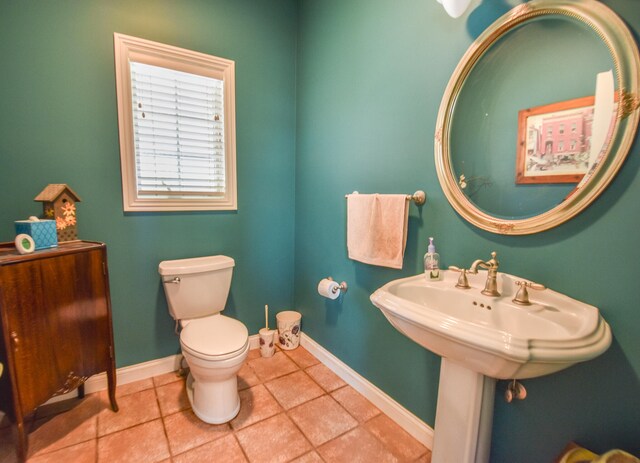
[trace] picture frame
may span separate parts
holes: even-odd
[[[518,114],[518,135],[516,165],[516,184],[578,183],[588,171],[591,135],[594,110],[594,96],[583,97],[521,110]]]

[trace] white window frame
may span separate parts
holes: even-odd
[[[122,179],[123,201],[124,211],[186,211],[209,210],[237,210],[236,150],[235,129],[235,65],[234,61],[117,33],[114,33],[114,47]],[[224,116],[225,176],[225,191],[223,195],[204,198],[182,197],[142,197],[138,195],[133,122],[130,61],[142,63],[213,78],[224,81]]]

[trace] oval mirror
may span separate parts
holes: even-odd
[[[634,139],[638,124],[640,101],[638,96],[640,61],[637,45],[627,27],[613,11],[596,0],[534,0],[515,8],[492,24],[469,48],[454,71],[442,99],[436,124],[435,155],[438,178],[449,202],[462,217],[482,229],[501,234],[528,234],[543,231],[558,225],[573,217],[594,201],[611,181],[623,163]]]

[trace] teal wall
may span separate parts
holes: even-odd
[[[179,348],[156,267],[161,260],[217,254],[231,255],[236,262],[227,313],[243,320],[253,334],[263,325],[265,303],[275,308],[292,307],[294,202],[296,2],[292,0],[263,1],[247,0],[183,0],[35,1],[0,2],[0,190],[4,199],[0,212],[0,241],[13,240],[13,221],[41,213],[41,205],[32,200],[48,183],[67,183],[83,198],[78,207],[79,237],[106,242],[108,247],[117,365],[121,367],[177,353]],[[238,211],[229,212],[155,213],[123,213],[114,71],[113,42],[114,31],[236,60]]]
[[[237,259],[227,312],[244,321],[252,334],[262,325],[262,304],[269,303],[274,311],[293,307],[303,312],[303,328],[309,335],[426,422],[433,426],[440,360],[395,331],[369,301],[369,294],[387,281],[419,272],[428,236],[435,236],[443,265],[466,265],[496,249],[505,271],[526,277],[599,307],[616,336],[610,350],[600,358],[549,377],[526,381],[528,399],[508,406],[500,399],[505,384],[498,384],[492,462],[548,462],[572,439],[599,451],[618,446],[640,454],[640,312],[638,302],[640,204],[639,147],[637,142],[625,165],[609,189],[582,215],[554,230],[528,237],[505,237],[482,232],[465,223],[449,206],[437,182],[433,158],[433,135],[440,98],[455,65],[473,39],[509,7],[504,0],[485,0],[475,11],[457,20],[449,19],[435,0],[235,0],[43,1],[25,0],[0,5],[0,187],[5,199],[0,211],[0,241],[13,239],[13,221],[40,212],[40,205],[31,201],[47,183],[69,183],[84,199],[79,206],[80,237],[108,243],[118,367],[174,354],[179,349],[156,270],[159,260],[222,253]],[[112,37],[115,31],[234,59],[237,67],[237,109],[239,210],[235,212],[124,214],[122,210]],[[400,271],[364,265],[346,259],[344,194],[352,191],[405,193],[424,188],[430,199],[422,209],[412,206],[404,268]],[[333,302],[316,295],[316,283],[327,275],[349,282],[350,290],[343,299]],[[640,12],[634,0],[606,0],[627,22],[638,37]]]
[[[443,265],[468,266],[475,258],[487,258],[492,250],[497,250],[503,271],[532,279],[571,296],[598,306],[612,327],[615,341],[602,357],[548,377],[525,381],[529,396],[525,401],[507,405],[502,399],[506,384],[498,383],[491,462],[550,462],[571,439],[599,451],[618,446],[640,455],[640,311],[638,286],[640,254],[637,238],[640,227],[639,181],[640,146],[636,143],[620,174],[604,194],[586,211],[565,225],[534,236],[513,237],[488,234],[467,224],[449,207],[437,180],[433,156],[433,142],[437,113],[443,91],[457,62],[477,35],[508,8],[505,1],[484,0],[479,8],[457,20],[450,19],[435,0],[301,0],[299,24],[297,103],[295,302],[303,317],[303,328],[306,333],[429,424],[434,423],[440,360],[396,331],[369,301],[369,295],[387,281],[420,272],[428,236],[435,236]],[[347,260],[345,241],[346,192],[410,193],[424,188],[429,202],[421,209],[411,205],[405,262],[402,272]],[[340,300],[328,301],[313,291],[319,279],[328,275],[349,282],[349,292]],[[637,36],[640,29],[640,11],[635,0],[609,0],[605,3],[622,16]]]

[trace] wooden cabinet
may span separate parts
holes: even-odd
[[[0,408],[13,418],[18,430],[18,457],[24,461],[27,453],[27,435],[24,428],[24,418],[52,397],[78,388],[82,396],[84,381],[94,374],[107,371],[110,405],[117,412],[115,396],[115,365],[106,248],[102,243],[77,241],[62,244],[57,248],[38,251],[31,254],[19,255],[11,242],[0,244],[0,362],[6,366],[0,381]]]

